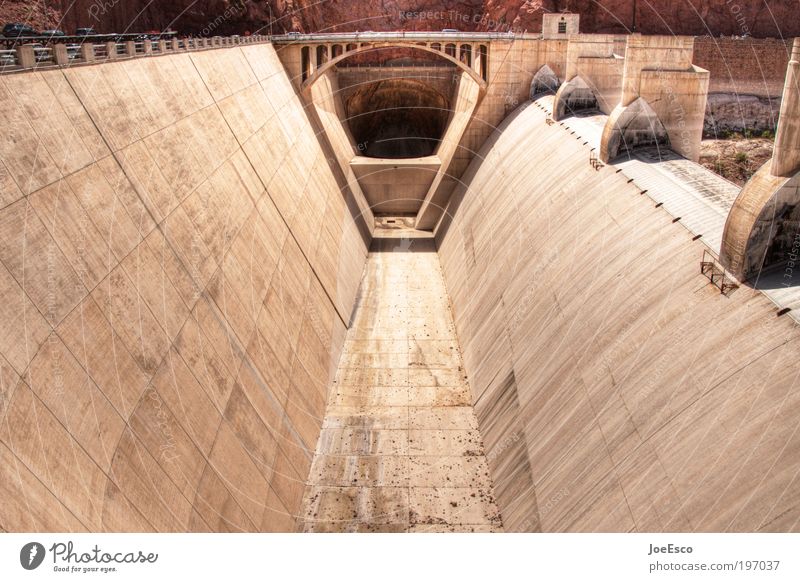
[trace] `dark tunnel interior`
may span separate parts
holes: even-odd
[[[347,121],[360,154],[368,157],[397,159],[428,156],[434,153],[445,131],[450,111],[450,99],[429,85],[414,79],[399,78],[382,80],[364,85],[356,89],[345,102]]]

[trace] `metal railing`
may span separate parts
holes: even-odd
[[[116,34],[84,36],[45,36],[6,38],[0,37],[0,60],[0,73],[13,72],[43,67],[58,67],[186,51],[203,50],[245,44],[268,42],[279,44],[306,42],[330,42],[334,43],[351,41],[364,42],[399,41],[421,42],[426,41],[451,41],[461,40],[467,42],[511,41],[517,38],[534,38],[540,36],[510,32],[365,32],[321,34],[308,34],[292,33],[272,36],[264,35],[192,38],[178,38],[173,32],[150,36],[141,34]]]
[[[701,263],[701,273],[707,277],[714,286],[718,288],[723,295],[728,296],[738,287],[736,280],[731,276],[727,272],[724,268],[718,261],[714,254],[704,248],[703,257]]]
[[[176,37],[177,33],[173,32],[157,33],[150,34],[142,33],[120,33],[85,35],[48,35],[0,37],[0,44],[7,49],[12,49],[19,45],[26,44],[34,44],[48,46],[55,44],[103,44],[111,41],[122,42],[130,40],[142,40],[146,38],[157,39],[164,39],[168,40]]]
[[[14,42],[0,50],[0,73],[13,72],[38,68],[59,67],[166,54],[189,51],[202,50],[257,43],[270,42],[270,37],[263,35],[179,39],[173,36],[166,38],[143,38],[139,35],[98,35],[91,39],[102,38],[106,42],[70,42],[78,37],[48,37],[48,43],[27,42],[41,37],[33,37],[2,40]]]

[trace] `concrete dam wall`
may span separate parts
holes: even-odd
[[[796,432],[798,328],[789,317],[776,317],[777,309],[763,294],[745,286],[725,296],[699,270],[705,245],[615,167],[588,165],[589,148],[567,128],[547,122],[547,111],[530,103],[521,106],[494,132],[465,173],[437,233],[439,253],[497,501],[505,531],[789,531],[798,529],[796,471],[800,437]]]
[[[271,45],[263,44],[0,77],[0,100],[7,138],[0,147],[0,288],[2,292],[0,354],[0,498],[17,502],[0,504],[0,528],[9,531],[293,531],[331,383],[363,270],[372,225],[368,209],[366,219],[313,128]]]
[[[654,140],[623,158],[607,155],[609,119],[633,136],[644,120],[680,128],[652,87],[641,36],[626,44],[627,74],[609,36],[600,55],[580,56],[584,39],[492,41],[488,54],[476,40],[473,67],[454,61],[447,125],[434,156],[382,160],[360,156],[340,93],[351,87],[324,57],[327,45],[304,45],[292,36],[279,54],[261,39],[176,43],[156,54],[127,51],[94,66],[85,61],[0,76],[0,104],[7,134],[0,147],[0,493],[0,531],[794,531],[800,522],[797,362],[799,293],[764,276],[756,286],[726,276],[722,249],[751,255],[770,242],[761,229],[776,179],[768,175],[750,190],[759,204],[739,204],[740,190]],[[551,116],[559,94],[517,106],[538,74],[559,84],[567,52],[575,63],[608,64],[614,80],[640,91],[623,109]],[[686,60],[688,42],[679,38],[681,62],[664,69],[669,79],[689,79],[683,97],[704,96],[708,76]],[[773,166],[797,165],[790,94]],[[415,209],[380,211],[375,186],[393,203],[416,188]],[[695,99],[686,115],[699,143],[702,100]],[[397,179],[420,165],[430,181]],[[730,216],[743,236],[723,237]],[[657,38],[650,43],[662,53],[676,42]],[[314,77],[306,78],[310,55],[318,57]],[[37,68],[34,48],[19,53]]]

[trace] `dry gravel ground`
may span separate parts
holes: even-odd
[[[701,148],[700,163],[704,166],[734,183],[741,185],[771,157],[773,148],[773,140],[765,138],[747,138],[740,136],[734,136],[729,139],[707,139],[702,141]]]

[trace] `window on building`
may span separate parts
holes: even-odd
[[[567,30],[567,25],[566,21],[561,20],[558,24],[558,33],[561,34],[566,34]]]

